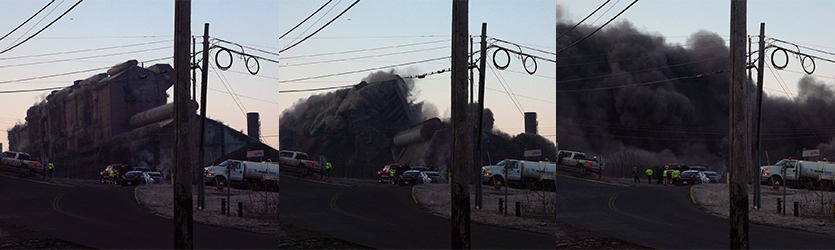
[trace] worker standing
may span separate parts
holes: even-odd
[[[390,185],[393,185],[394,184],[395,174],[395,170],[391,169],[390,170],[389,174],[390,178],[389,179]]]
[[[330,175],[329,174],[332,167],[332,165],[328,160],[326,163],[326,175],[329,179]]]
[[[639,177],[639,173],[637,169],[637,167],[633,167],[632,174],[633,174],[634,182],[636,183],[640,183]]]
[[[663,172],[663,185],[666,186],[667,186],[667,185],[669,181],[668,175],[668,171],[666,168]]]
[[[675,185],[677,180],[680,173],[681,172],[677,169],[672,172],[671,180],[673,185],[674,184]]]
[[[52,178],[52,174],[54,169],[54,164],[51,162],[49,162],[48,165],[47,177],[51,179]]]
[[[113,170],[111,169],[109,173],[109,177],[110,185],[115,185],[115,170]]]
[[[648,184],[651,184],[653,173],[653,171],[651,167],[650,167],[646,169],[646,173],[648,181]]]

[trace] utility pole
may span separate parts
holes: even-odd
[[[753,172],[754,174],[754,179],[755,197],[754,199],[756,208],[761,210],[761,187],[759,179],[759,169],[761,165],[761,151],[762,119],[762,105],[763,83],[765,52],[765,23],[760,23],[759,48],[759,56],[757,68],[758,72],[757,79],[758,86],[757,91],[757,115],[756,120],[757,124],[756,133],[756,144],[755,161],[756,165]]]
[[[189,107],[190,102],[189,83],[190,79],[189,74],[190,69],[189,54],[190,37],[191,4],[190,0],[175,0],[174,69],[175,73],[174,82],[174,117],[175,134],[174,157],[174,224],[174,249],[193,249],[193,204],[191,187],[193,178],[192,164],[194,164],[192,153],[193,143],[191,132],[193,128],[192,123],[193,114]]]
[[[470,205],[469,190],[472,153],[470,150],[472,146],[472,127],[468,126],[467,98],[468,64],[467,60],[468,14],[468,0],[453,0],[452,13],[452,52],[451,56],[452,62],[451,71],[451,103],[452,109],[451,122],[453,131],[452,138],[452,167],[451,198],[451,249],[471,249],[470,220]]]
[[[730,249],[749,249],[749,237],[748,194],[747,190],[749,171],[746,159],[750,156],[747,137],[748,124],[745,112],[745,98],[746,68],[745,53],[746,36],[747,0],[731,0],[730,65],[730,82],[729,86],[730,106],[730,142],[729,163],[731,174],[731,179],[729,187],[730,206],[729,211],[730,233],[729,231]]]
[[[478,114],[477,126],[477,143],[475,163],[476,171],[479,175],[476,179],[476,205],[479,209],[483,209],[483,204],[482,183],[480,174],[480,170],[482,165],[482,146],[483,124],[484,101],[486,61],[487,57],[486,48],[486,35],[487,23],[482,23],[481,42],[480,47],[479,76],[478,106],[477,110]]]
[[[201,88],[200,111],[200,134],[198,150],[198,160],[199,164],[196,170],[197,173],[196,177],[198,181],[198,206],[201,210],[205,210],[205,184],[202,180],[203,176],[203,170],[205,153],[204,147],[205,135],[206,106],[208,67],[209,51],[209,23],[204,23],[204,29],[203,44],[201,72]]]

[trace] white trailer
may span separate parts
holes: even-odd
[[[268,188],[277,188],[279,179],[279,165],[269,162],[258,162],[234,160],[227,160],[216,166],[210,166],[205,168],[204,173],[204,181],[212,185],[244,184],[248,187],[255,185],[260,186],[262,185]]]
[[[835,182],[835,164],[829,162],[813,161],[808,161],[792,159],[783,159],[774,165],[762,166],[760,180],[762,184],[773,185],[776,183],[785,184],[791,184],[798,187],[807,186],[820,186],[832,189]]]

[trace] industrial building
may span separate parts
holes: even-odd
[[[26,115],[25,123],[17,125],[8,131],[9,145],[10,150],[27,152],[42,162],[50,161],[56,164],[55,177],[98,178],[98,172],[110,164],[122,163],[134,166],[147,166],[165,173],[173,171],[174,123],[172,117],[174,108],[172,103],[166,104],[168,96],[166,92],[174,83],[174,70],[169,64],[157,64],[147,67],[139,66],[135,59],[110,68],[107,72],[94,75],[86,79],[75,81],[71,86],[52,92],[40,103],[29,108]],[[257,137],[251,137],[218,121],[206,119],[204,166],[230,157],[232,153],[251,150],[277,151],[262,143]],[[199,135],[199,116],[195,113],[193,134]],[[190,110],[196,111],[198,104],[193,101]],[[200,136],[193,136],[195,148]],[[257,131],[257,125],[248,129]],[[249,115],[257,120],[258,115]]]

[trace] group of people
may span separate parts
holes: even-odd
[[[668,167],[662,167],[654,166],[645,170],[645,174],[649,184],[651,184],[653,178],[655,178],[658,184],[662,184],[662,182],[664,186],[675,183],[673,182],[677,179],[681,172],[677,169],[672,168]],[[634,183],[640,183],[640,175],[639,171],[637,167],[633,167],[632,173],[634,178]]]

